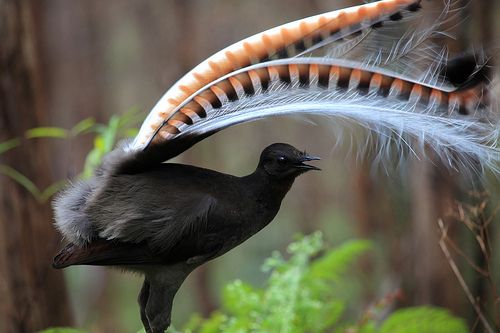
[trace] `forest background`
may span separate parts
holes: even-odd
[[[141,281],[139,277],[97,267],[73,267],[59,272],[50,267],[52,256],[62,244],[53,228],[50,197],[64,180],[76,178],[82,171],[88,172],[117,134],[130,135],[164,91],[193,66],[220,49],[247,36],[292,20],[360,3],[356,1],[325,0],[181,1],[88,0],[84,1],[46,0],[0,0],[0,155],[0,332],[30,332],[53,326],[73,326],[94,332],[135,332],[141,327],[136,300]],[[466,319],[470,327],[476,327],[478,316],[443,251],[443,230],[447,231],[446,244],[471,293],[494,323],[498,315],[498,296],[496,292],[500,267],[500,221],[483,225],[494,218],[498,204],[499,180],[489,179],[486,186],[464,184],[459,177],[445,172],[437,165],[412,159],[401,173],[387,175],[372,168],[370,162],[347,157],[348,141],[333,150],[336,140],[328,124],[309,124],[290,119],[279,118],[231,128],[202,142],[175,160],[242,176],[252,172],[262,148],[273,142],[286,142],[323,157],[322,172],[299,177],[276,220],[263,231],[230,253],[198,269],[186,282],[177,296],[173,316],[173,324],[181,328],[195,312],[207,316],[219,307],[222,287],[236,278],[261,287],[268,276],[259,269],[262,263],[275,249],[283,252],[296,234],[322,230],[325,240],[334,246],[353,238],[372,240],[373,249],[356,264],[352,273],[358,286],[352,290],[355,308],[365,309],[378,300],[396,292],[401,295],[391,303],[393,308],[426,304],[446,307],[451,313]],[[483,45],[496,60],[497,54],[500,8],[499,1],[474,0],[458,14],[469,19],[451,28],[457,38],[449,43],[450,51],[459,52]],[[467,219],[481,226],[471,231]],[[437,1],[425,5],[440,7],[443,2]]]

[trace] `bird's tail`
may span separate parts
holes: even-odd
[[[303,115],[322,116],[336,124],[355,123],[369,129],[376,141],[374,159],[382,162],[390,160],[393,152],[419,155],[429,148],[449,167],[462,169],[487,168],[499,172],[500,151],[497,145],[499,136],[498,116],[490,106],[488,61],[476,54],[464,55],[451,59],[443,41],[448,34],[446,28],[456,15],[450,0],[446,2],[443,10],[433,11],[430,3],[416,0],[383,0],[378,2],[304,19],[257,35],[221,51],[197,67],[170,90],[151,112],[132,147],[147,156],[153,151],[163,160],[170,158],[209,135],[236,124],[272,116],[291,115]],[[261,50],[266,57],[257,57],[257,50]],[[367,144],[362,144],[357,150],[363,152]]]

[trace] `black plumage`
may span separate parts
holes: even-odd
[[[188,165],[176,164],[160,164],[139,173],[123,173],[116,167],[104,165],[96,177],[69,189],[60,196],[55,205],[60,219],[73,208],[65,206],[65,198],[70,197],[76,192],[88,198],[77,207],[93,225],[91,238],[88,244],[69,244],[54,258],[54,267],[61,268],[73,265],[93,265],[118,266],[145,274],[145,281],[139,298],[142,320],[148,332],[161,332],[169,326],[172,300],[176,292],[189,273],[198,266],[225,253],[243,242],[270,223],[278,212],[283,198],[290,189],[296,177],[307,171],[320,169],[303,162],[319,159],[308,155],[287,144],[277,143],[266,148],[262,153],[256,170],[248,176],[238,177]]]
[[[400,161],[405,159],[407,149],[425,159],[424,146],[435,152],[435,156],[451,169],[468,172],[476,164],[499,173],[498,116],[490,111],[487,62],[472,56],[462,56],[450,61],[447,50],[432,41],[450,23],[449,13],[455,13],[447,4],[442,12],[424,11],[422,0],[382,0],[343,10],[329,12],[274,28],[234,44],[210,57],[188,73],[169,89],[150,112],[133,142],[108,154],[92,179],[76,183],[61,194],[55,202],[56,226],[70,244],[55,257],[54,266],[58,268],[79,264],[118,266],[145,273],[145,281],[139,297],[141,317],[147,332],[161,332],[169,325],[173,297],[188,274],[199,265],[232,249],[267,225],[278,212],[281,202],[297,176],[316,167],[304,165],[305,161],[313,159],[289,145],[276,144],[264,149],[255,172],[245,177],[236,177],[187,165],[163,164],[205,138],[233,125],[279,115],[320,115],[342,124],[350,120],[372,132],[375,150],[374,159],[382,163],[389,162],[393,150]],[[360,155],[367,150],[367,145],[360,140]]]

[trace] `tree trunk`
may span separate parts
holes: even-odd
[[[52,326],[67,325],[71,323],[70,315],[62,272],[52,269],[51,264],[52,257],[59,245],[59,241],[52,226],[51,210],[48,204],[42,204],[30,193],[10,178],[0,175],[0,278],[2,287],[0,301],[0,331],[5,332],[33,332]],[[2,39],[0,54],[0,142],[12,137],[21,137],[27,129],[45,124],[46,110],[44,106],[43,80],[37,67],[36,26],[32,2],[23,0],[0,0],[0,35]],[[1,155],[0,163],[15,169],[31,179],[36,179],[39,186],[44,187],[52,182],[48,159],[42,142],[32,141]]]
[[[413,288],[407,285],[406,292],[415,304],[431,304],[445,307],[457,314],[464,314],[463,292],[460,288],[450,267],[439,246],[439,233],[437,225],[438,219],[445,218],[453,204],[456,197],[454,179],[429,162],[420,162],[413,167],[412,178],[412,222],[413,226],[412,241],[412,258],[407,267],[407,276],[412,276],[414,280],[404,279],[413,282]],[[455,236],[456,225],[450,225],[448,232],[451,238]]]

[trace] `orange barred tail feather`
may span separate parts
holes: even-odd
[[[395,73],[378,73],[345,65],[345,61],[338,65],[333,61],[324,61],[320,59],[309,58],[284,62],[280,61],[274,61],[240,70],[220,80],[215,81],[196,94],[185,100],[175,112],[161,125],[152,139],[151,145],[160,144],[164,141],[174,137],[180,133],[192,133],[195,128],[208,129],[208,121],[221,117],[228,116],[224,112],[214,115],[219,110],[225,110],[228,104],[245,101],[258,95],[272,94],[270,87],[280,86],[280,91],[297,90],[304,91],[312,88],[317,92],[352,92],[369,97],[370,93],[385,98],[391,97],[401,101],[409,101],[413,107],[419,106],[425,110],[435,109],[451,116],[456,113],[469,115],[485,107],[484,103],[485,97],[484,82],[479,82],[475,85],[467,87],[460,87],[454,90],[445,90],[435,87],[406,80],[400,77]],[[257,114],[247,114],[248,120],[263,115]],[[236,124],[242,119],[234,119]],[[220,129],[232,124],[228,123]]]
[[[444,26],[453,20],[452,2],[446,2],[443,11],[427,9],[424,2],[407,0],[383,0],[372,3],[307,18],[272,29],[237,43],[214,55],[187,74],[168,91],[149,114],[133,144],[129,148],[135,160],[122,167],[126,168],[138,161],[156,163],[167,160],[179,154],[201,140],[229,126],[266,117],[285,115],[303,115],[324,116],[334,120],[349,120],[371,130],[376,136],[379,153],[375,160],[387,160],[386,151],[400,152],[408,148],[409,152],[423,151],[422,147],[430,147],[443,162],[451,168],[467,168],[478,165],[499,172],[500,153],[498,148],[499,128],[498,116],[489,107],[487,64],[472,56],[464,56],[449,60],[449,50],[434,41],[447,37]]]
[[[133,148],[142,148],[148,145],[153,135],[159,126],[178,109],[181,103],[208,84],[236,70],[271,60],[291,58],[306,54],[327,44],[333,43],[367,28],[382,26],[385,21],[399,21],[403,16],[402,11],[412,13],[419,11],[421,0],[384,0],[377,2],[339,10],[306,18],[271,29],[243,40],[232,45],[215,54],[197,66],[171,87],[153,109],[141,129],[133,144]],[[200,98],[202,104],[208,102]]]

